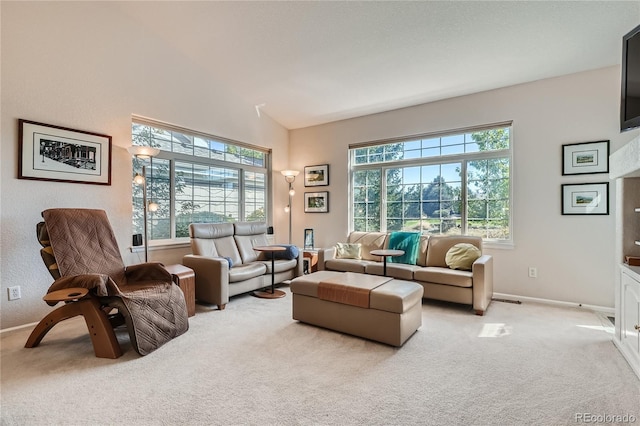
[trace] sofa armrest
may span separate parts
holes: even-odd
[[[322,248],[318,250],[318,261],[317,263],[318,271],[323,270],[325,270],[325,261],[330,260],[335,258],[335,247],[331,247],[333,248],[328,248],[326,249]]]
[[[194,270],[196,283],[195,289],[196,293],[196,299],[203,302],[218,305],[222,310],[229,300],[229,263],[225,258],[215,257],[210,257],[190,254],[183,256],[182,264]]]
[[[489,255],[483,255],[475,261],[472,266],[473,282],[473,308],[478,315],[483,315],[492,300],[493,294],[493,257]]]
[[[296,259],[297,262],[296,267],[294,273],[294,278],[300,276],[304,275],[304,260],[303,251],[301,250],[300,249],[298,255]]]

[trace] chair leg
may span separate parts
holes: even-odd
[[[101,309],[98,300],[93,297],[88,298],[66,304],[58,308],[43,318],[34,329],[26,342],[25,347],[30,348],[37,346],[48,332],[58,323],[67,319],[80,315],[84,316],[85,321],[92,341],[96,357],[114,359],[122,355],[122,352],[108,318]]]
[[[218,304],[218,309],[220,310],[224,310],[226,306],[226,304],[220,304],[219,306]]]

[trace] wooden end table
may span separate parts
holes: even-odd
[[[387,277],[387,257],[392,257],[401,256],[406,253],[402,250],[382,249],[380,250],[371,250],[370,254],[383,257],[383,275]]]
[[[187,306],[188,316],[190,317],[195,315],[195,274],[193,270],[180,264],[169,265],[164,267],[172,276],[173,281],[178,285],[183,292]]]
[[[308,266],[306,269],[307,274],[308,273],[312,273],[317,271],[318,269],[318,252],[315,250],[311,250],[307,249],[309,250],[303,250],[303,259],[306,259],[306,262]]]
[[[256,291],[252,292],[252,295],[257,297],[270,299],[281,298],[287,294],[280,290],[276,290],[274,286],[275,274],[275,252],[288,250],[284,247],[278,246],[255,246],[253,250],[267,253],[271,253],[271,291]]]

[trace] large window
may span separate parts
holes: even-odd
[[[160,149],[160,155],[150,159],[134,159],[134,173],[140,173],[143,165],[147,176],[146,185],[148,202],[157,203],[157,211],[149,212],[148,227],[150,240],[166,240],[187,237],[189,223],[248,221],[266,221],[269,156],[269,151],[216,137],[144,121],[133,121],[132,126],[133,145],[151,146]],[[133,184],[133,224],[135,233],[143,233],[143,192],[142,185]]]
[[[430,234],[456,234],[480,236],[487,240],[511,241],[511,123],[504,124],[440,135],[428,135],[373,144],[358,145],[350,148],[352,210],[351,208],[352,229],[356,231],[417,231]]]

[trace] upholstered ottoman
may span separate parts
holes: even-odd
[[[300,276],[291,281],[290,288],[293,295],[293,319],[306,323],[400,347],[422,324],[422,305],[423,287],[417,283],[373,275],[348,272],[319,271],[311,274]]]

